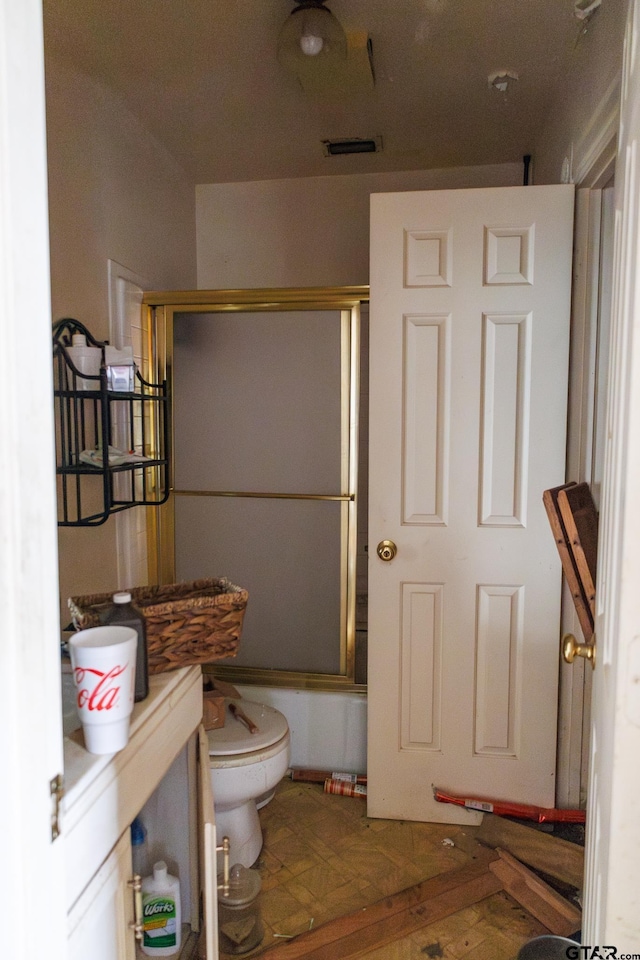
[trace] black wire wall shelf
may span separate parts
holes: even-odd
[[[97,526],[103,524],[111,515],[136,506],[161,505],[169,497],[169,440],[167,383],[150,383],[135,369],[134,390],[110,390],[105,355],[106,341],[96,340],[82,323],[72,318],[65,318],[55,323],[53,329],[54,379],[54,409],[56,440],[56,471],[58,482],[58,526]],[[99,374],[90,374],[74,365],[73,337],[77,333],[85,336],[87,346],[101,349]]]

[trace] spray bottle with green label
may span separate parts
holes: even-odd
[[[160,860],[153,866],[153,875],[143,879],[142,886],[143,921],[144,932],[141,948],[146,955],[154,957],[175,955],[181,948],[181,912],[179,879],[168,874],[166,863]]]

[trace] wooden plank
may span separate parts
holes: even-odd
[[[312,960],[350,960],[368,951],[400,938],[430,923],[448,916],[501,890],[502,882],[488,870],[488,864],[498,859],[497,855],[479,856],[472,862],[462,867],[431,878],[364,908],[359,909],[301,934],[293,940],[269,948],[261,954],[270,960],[298,960],[303,957]]]
[[[447,893],[409,909],[393,917],[381,921],[319,949],[305,954],[308,960],[354,960],[382,947],[402,939],[430,924],[450,916],[502,890],[503,886],[502,881],[488,871],[482,877],[459,886]]]
[[[475,835],[478,841],[492,848],[500,848],[508,851],[519,860],[549,876],[565,882],[578,889],[582,889],[584,869],[584,851],[582,847],[530,827],[490,814],[484,814],[483,822]]]
[[[558,893],[507,852],[499,850],[499,859],[490,864],[489,868],[502,882],[506,891],[515,899],[531,914],[544,924],[551,933],[565,937],[581,928],[581,911]]]
[[[598,516],[588,483],[580,483],[565,489],[561,489],[558,494],[558,506],[569,538],[569,542],[592,616],[595,618],[595,593],[597,558]]]
[[[584,590],[577,564],[569,543],[569,535],[563,520],[558,501],[559,493],[577,485],[573,483],[545,490],[543,494],[543,501],[561,561],[563,570],[574,604],[585,642],[592,641],[594,626],[593,615]]]

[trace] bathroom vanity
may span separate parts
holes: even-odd
[[[216,840],[208,756],[204,756],[204,776],[199,776],[199,727],[202,716],[202,684],[200,667],[189,667],[151,677],[149,697],[134,707],[129,744],[117,754],[102,756],[86,752],[78,720],[76,729],[71,731],[73,713],[66,710],[64,747],[65,781],[61,826],[65,860],[69,960],[133,960],[144,955],[136,947],[136,924],[139,920],[133,875],[129,824],[158,789],[181,751],[186,751],[187,774],[184,801],[188,808],[188,876],[180,879],[188,885],[190,909],[184,917],[191,925],[183,928],[183,958],[190,960],[200,923],[200,891],[202,895],[207,960],[217,959]],[[63,694],[70,690],[63,675]]]

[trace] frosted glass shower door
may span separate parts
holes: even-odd
[[[331,674],[340,673],[341,588],[340,559],[341,502],[329,501],[180,496],[176,501],[176,563],[180,579],[192,580],[207,573],[214,575],[222,574],[249,591],[249,599],[243,625],[242,639],[237,656],[227,662],[242,666]]]
[[[175,571],[177,580],[225,576],[250,592],[239,653],[230,663],[249,668],[335,675],[345,673],[348,608],[348,548],[355,511],[355,459],[352,455],[356,411],[352,383],[354,335],[350,310],[283,310],[259,312],[175,313],[173,342]]]

